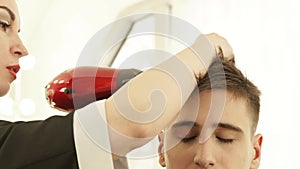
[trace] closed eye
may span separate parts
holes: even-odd
[[[194,140],[198,137],[196,136],[193,136],[189,137],[181,138],[181,141],[187,143],[185,142],[189,142]]]
[[[231,143],[235,140],[233,139],[227,139],[217,136],[216,137],[218,140],[219,141],[222,143]]]

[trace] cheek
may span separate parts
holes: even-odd
[[[7,47],[8,45],[9,40],[10,36],[3,32],[2,28],[0,28],[0,44],[2,49],[1,49],[2,51],[3,47]]]
[[[7,74],[8,74],[6,68],[4,67],[6,67],[4,63],[0,62],[0,80],[1,78],[0,83],[0,97],[6,94],[8,91],[10,87],[10,83],[9,80],[10,80]],[[0,56],[0,61],[3,57]],[[0,54],[1,56],[1,52]]]
[[[8,57],[10,56],[10,52],[8,42],[10,41],[7,38],[0,35],[0,61],[1,59],[0,65],[3,66],[6,64],[7,64],[7,63],[9,59]],[[0,33],[1,35],[1,31],[0,29]]]
[[[249,169],[250,167],[252,156],[251,150],[249,146],[244,144],[243,145],[239,145],[231,148],[232,149],[227,150],[225,154],[223,151],[223,155],[221,159],[221,165],[226,166],[226,168],[231,169]]]
[[[0,32],[0,67],[0,80],[1,78],[0,85],[0,97],[4,95],[8,92],[10,87],[10,83],[11,79],[10,79],[6,69],[6,65],[7,67],[10,61],[9,55],[10,57],[8,45],[8,40],[4,35],[3,37],[1,30]]]
[[[166,166],[169,169],[185,169],[189,166],[193,164],[194,153],[192,148],[183,148],[182,146],[178,145],[174,147],[166,152],[165,156]]]

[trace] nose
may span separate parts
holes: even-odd
[[[28,52],[22,41],[18,35],[16,35],[16,36],[12,41],[10,49],[10,53],[14,56],[18,57],[22,57],[28,55]]]
[[[210,137],[206,142],[202,143],[197,143],[197,148],[195,148],[196,152],[194,158],[194,162],[199,168],[204,169],[209,169],[215,166],[216,162],[215,157],[216,154],[214,152],[215,146],[214,148],[213,142]]]

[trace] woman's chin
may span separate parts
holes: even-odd
[[[0,97],[1,97],[7,94],[10,88],[10,84],[1,84],[0,82]]]

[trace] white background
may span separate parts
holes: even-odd
[[[300,1],[294,0],[250,0],[246,1],[228,0],[174,0],[169,2],[172,6],[172,14],[181,18],[197,27],[203,33],[215,32],[225,37],[233,47],[238,67],[260,88],[263,94],[261,104],[261,117],[258,128],[258,132],[263,133],[264,137],[261,169],[280,169],[284,168],[293,169],[299,168],[298,160],[300,148],[299,144],[300,114],[299,103],[300,89],[299,75],[300,57],[298,50],[300,46],[300,23]],[[41,119],[56,114],[65,114],[50,108],[45,99],[44,90],[45,85],[55,76],[64,70],[74,67],[82,49],[87,41],[99,30],[116,19],[121,11],[127,10],[130,5],[135,4],[139,0],[113,0],[109,1],[99,0],[18,0],[19,5],[22,16],[22,31],[21,35],[29,51],[31,56],[23,59],[35,63],[27,70],[22,70],[10,93],[0,100],[0,117],[11,121]],[[156,161],[139,161],[132,164],[137,168],[143,167],[147,163],[155,167]],[[22,106],[28,111],[22,111]]]

